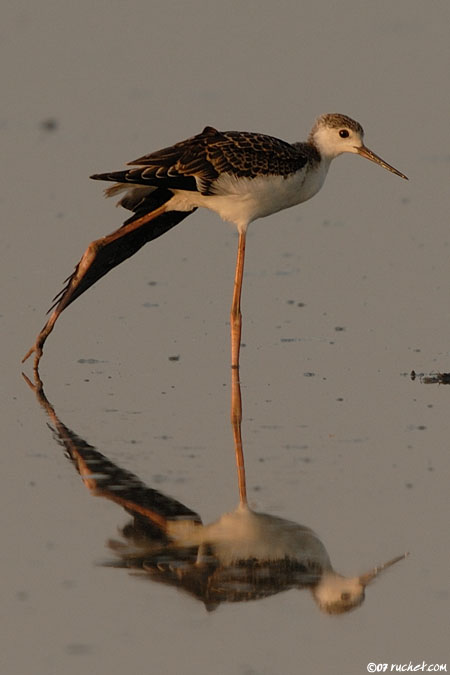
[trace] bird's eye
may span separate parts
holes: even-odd
[[[345,592],[341,593],[341,600],[344,601],[349,601],[351,597],[350,593],[348,592]]]
[[[349,136],[350,135],[348,130],[347,129],[343,129],[339,131],[339,134],[341,138],[348,138]]]

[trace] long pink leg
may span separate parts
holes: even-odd
[[[23,363],[35,352],[34,368],[35,374],[38,372],[39,362],[42,356],[44,343],[53,329],[55,323],[65,307],[69,304],[74,293],[91,267],[96,264],[97,255],[101,250],[119,240],[129,233],[134,231],[163,214],[167,209],[166,203],[163,205],[135,220],[127,225],[121,227],[109,235],[101,238],[90,243],[77,266],[69,285],[43,328],[38,335],[35,344],[31,347],[22,360]]]
[[[233,295],[230,318],[231,330],[231,368],[239,368],[239,357],[241,340],[242,318],[240,306],[244,265],[246,236],[245,232],[239,234],[238,250],[237,255]]]

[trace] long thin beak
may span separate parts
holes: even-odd
[[[387,163],[382,159],[365,146],[363,145],[356,148],[356,152],[361,156],[366,158],[378,164],[393,173],[399,176],[404,179],[408,180],[407,176],[402,173]]]
[[[383,564],[376,567],[371,571],[367,573],[360,576],[359,580],[362,585],[365,586],[375,579],[379,574],[396,563],[402,560],[410,554],[408,552],[396,557]]]

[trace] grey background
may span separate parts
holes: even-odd
[[[1,106],[0,110],[2,242],[2,509],[2,673],[50,674],[143,672],[240,674],[365,673],[367,663],[445,663],[448,658],[448,488],[449,388],[410,382],[406,372],[450,371],[449,258],[449,2],[227,2],[19,2],[3,2],[0,32]],[[88,177],[93,172],[118,169],[127,161],[198,132],[205,126],[262,131],[289,140],[304,140],[317,114],[337,111],[353,116],[365,126],[367,145],[411,178],[408,183],[359,158],[346,156],[334,162],[325,186],[313,201],[254,224],[249,231],[243,301],[243,429],[250,499],[253,507],[309,525],[320,534],[338,572],[356,574],[409,549],[412,554],[369,589],[363,607],[339,619],[320,614],[308,593],[291,591],[260,602],[222,606],[210,616],[196,601],[175,591],[94,564],[106,557],[105,542],[127,518],[115,505],[92,499],[52,438],[44,414],[21,378],[20,360],[44,322],[45,311],[89,241],[117,228],[123,216]],[[235,507],[237,491],[229,416],[229,309],[237,238],[232,228],[208,212],[198,213],[112,273],[65,312],[49,340],[41,369],[47,392],[62,420],[105,454],[201,513],[206,522]],[[47,120],[57,121],[54,131],[44,128]]]

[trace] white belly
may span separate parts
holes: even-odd
[[[224,515],[215,523],[205,527],[205,539],[212,548],[219,561],[224,565],[230,565],[239,560],[257,559],[261,561],[268,560],[282,560],[286,557],[300,562],[304,560],[317,561],[324,569],[330,566],[328,555],[322,543],[312,530],[306,527],[268,514],[256,513],[245,507],[241,507],[235,511]]]
[[[196,192],[180,191],[174,191],[174,195],[168,204],[170,209],[186,211],[198,207],[207,208],[219,214],[222,219],[236,225],[239,231],[245,231],[249,223],[259,218],[267,216],[305,201],[309,199],[319,191],[325,179],[328,168],[324,161],[319,166],[308,171],[302,170],[285,178],[280,176],[263,176],[255,178],[238,178],[230,174],[222,174],[213,186],[214,194],[204,195]]]
[[[205,526],[185,520],[168,521],[167,533],[179,546],[197,546],[206,545],[212,548],[214,556],[225,566],[231,565],[237,561],[255,558],[260,561],[275,560],[282,560],[286,557],[300,561],[305,560],[317,562],[322,569],[331,569],[331,564],[324,546],[315,533],[307,527],[267,514],[254,512],[246,506],[240,506],[235,511],[225,514],[217,521]]]

